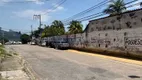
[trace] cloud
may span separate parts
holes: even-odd
[[[0,6],[2,6],[7,3],[13,0],[0,0]]]
[[[54,4],[52,4],[53,8],[51,9],[49,9],[45,12],[49,13],[47,12],[56,12],[64,9],[64,7]]]
[[[33,15],[37,14],[35,15],[40,14],[46,13],[44,11],[36,10],[23,10],[25,11],[13,12],[17,17],[24,18],[28,19],[33,20]],[[51,16],[50,16],[48,14],[40,16],[43,18],[41,18],[43,22],[48,21]]]
[[[24,0],[27,1],[31,1],[35,3],[36,4],[41,5],[45,4],[45,3],[39,0]]]
[[[21,1],[17,0],[0,0],[0,5],[3,6],[3,5],[8,3],[11,2],[24,2],[22,1],[27,2],[25,1],[29,2],[40,5],[42,5],[46,3],[40,0],[19,0]]]
[[[45,22],[47,21],[52,17],[48,15],[50,14],[48,13],[52,12],[56,12],[64,9],[65,8],[61,6],[57,6],[57,8],[55,9],[49,9],[45,11],[46,10],[35,10],[29,9],[22,11],[17,11],[13,12],[14,15],[21,18],[25,18],[28,19],[33,20],[33,15],[36,15],[41,14],[42,16],[42,21]]]

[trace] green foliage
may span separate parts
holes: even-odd
[[[42,34],[43,29],[42,28],[38,28],[38,30],[36,30],[32,33],[34,34],[30,34],[33,36],[37,38],[40,37],[41,32]]]
[[[119,14],[125,11],[126,9],[125,4],[123,0],[112,0],[109,5],[108,8],[107,7],[104,11],[104,13],[112,15]]]
[[[59,20],[55,20],[54,23],[53,21],[51,26],[46,26],[45,24],[45,27],[42,33],[42,38],[45,37],[50,36],[54,36],[61,35],[65,34],[64,24],[60,21]]]
[[[54,35],[52,36],[61,35],[65,34],[64,24],[60,21],[56,20],[53,22],[52,21],[51,29],[51,33]]]
[[[74,34],[83,32],[83,28],[82,30],[83,26],[81,23],[82,22],[76,21],[72,21],[71,23],[70,21],[70,26],[67,28],[69,29],[68,33],[70,34]]]
[[[45,27],[42,33],[41,37],[44,38],[42,37],[46,37],[50,35],[51,35],[50,30],[50,26],[43,25],[45,26]]]
[[[5,51],[3,46],[0,46],[0,58],[5,57],[6,51]]]
[[[30,36],[26,34],[22,34],[20,38],[22,43],[24,44],[28,44],[26,43],[30,42]]]

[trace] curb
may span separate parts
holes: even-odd
[[[38,80],[35,76],[33,71],[30,67],[27,61],[25,60],[19,55],[20,56],[18,56],[21,61],[21,62],[23,66],[23,70],[27,75],[28,77],[29,75],[30,80]]]
[[[142,61],[130,59],[118,57],[106,55],[99,54],[95,53],[97,54],[89,52],[78,51],[76,50],[71,49],[67,51],[77,53],[79,54],[93,56],[98,57],[106,59],[109,59],[121,62],[130,63],[128,64],[133,64],[137,65],[142,66]]]

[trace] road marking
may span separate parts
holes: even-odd
[[[104,55],[91,53],[87,52],[85,52],[74,50],[68,50],[66,51],[77,53],[79,54],[92,56],[99,57],[103,58],[110,59],[123,62],[134,64],[142,66],[142,61],[140,61],[128,59],[116,57]]]

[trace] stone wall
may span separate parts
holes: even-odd
[[[114,50],[112,49],[121,50],[132,51],[137,52],[142,51],[142,9],[138,9],[140,10],[131,11],[124,13],[123,14],[110,17],[108,17],[96,20],[90,21],[88,28],[87,30],[86,28],[86,34],[89,36],[86,36],[89,43],[89,46],[87,47],[93,47],[104,48]]]
[[[71,47],[85,48],[83,47],[90,48],[97,48],[111,50],[118,50],[122,51],[135,52],[139,53],[142,52],[142,9],[140,9],[138,10],[130,11],[122,14],[120,15],[113,16],[100,19],[91,21],[90,22],[84,32],[84,33],[69,35],[69,39],[72,38],[72,41],[69,40],[69,43],[73,46]]]

